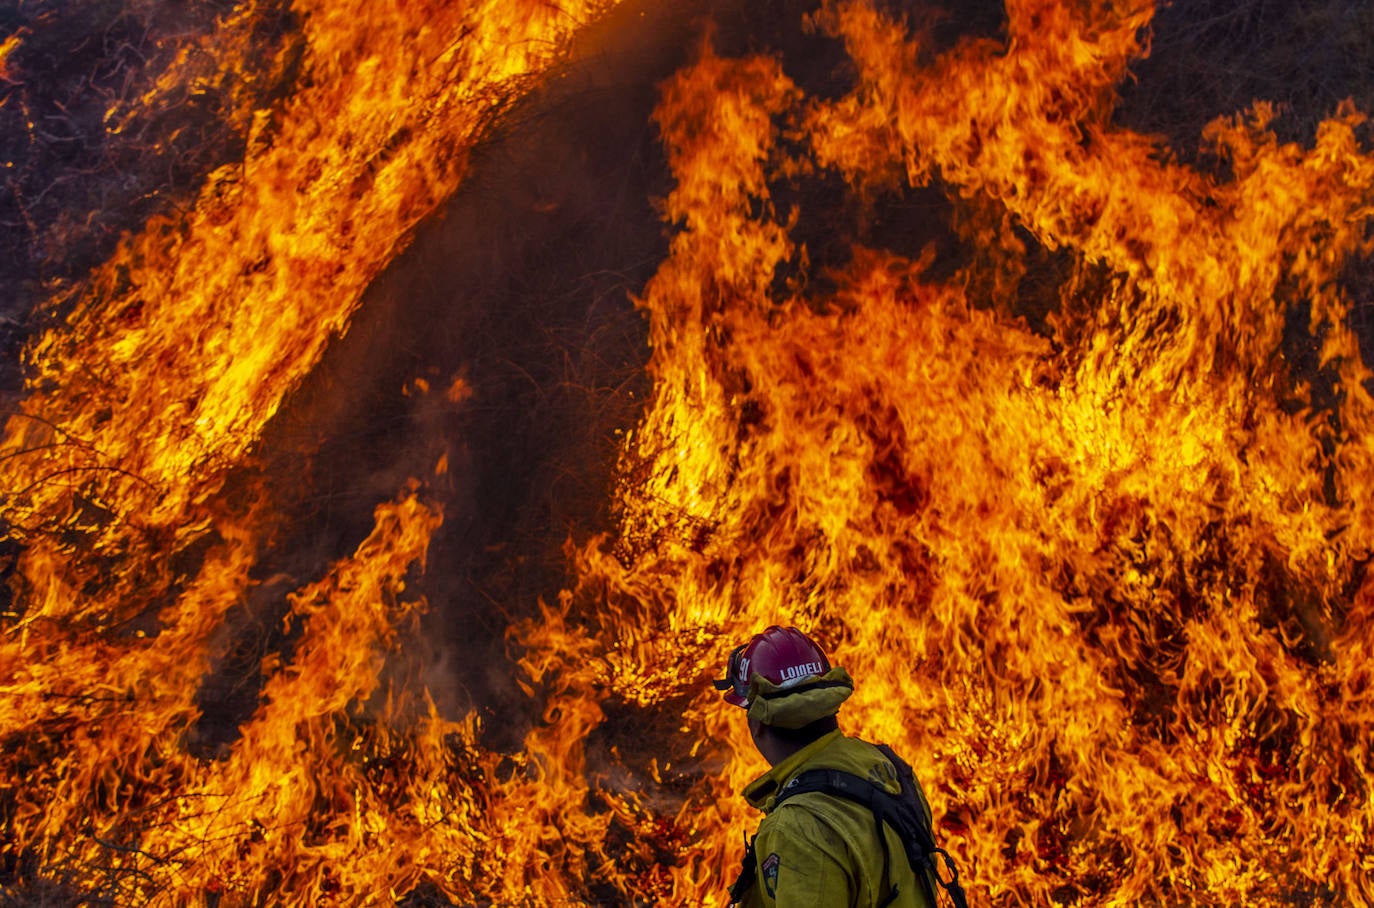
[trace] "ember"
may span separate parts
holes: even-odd
[[[244,1],[109,114],[130,124],[199,78],[227,86],[221,128],[242,140],[242,160],[209,164],[193,199],[150,218],[82,280],[55,282],[43,309],[54,321],[26,343],[27,382],[0,444],[10,603],[0,618],[0,891],[6,904],[301,905],[721,904],[742,831],[756,823],[736,793],[761,767],[710,685],[732,644],[771,622],[808,627],[858,680],[846,727],[909,756],[974,903],[1365,904],[1374,888],[1370,793],[1374,397],[1353,314],[1368,284],[1374,166],[1360,112],[1343,103],[1302,142],[1280,140],[1271,103],[1215,112],[1195,160],[1122,123],[1118,92],[1144,58],[1155,12],[1147,5],[1010,0],[995,35],[858,0],[797,12],[761,36],[737,5],[669,12],[607,2],[508,3],[295,3],[290,16]],[[616,79],[588,73],[636,43],[650,49],[623,66],[647,100],[624,104],[663,159],[659,178],[612,169],[668,227],[642,222],[603,264],[586,217],[613,204],[553,185],[619,139],[586,135],[553,157],[578,118],[549,112]],[[575,319],[616,327],[617,367],[587,366],[601,418],[529,429],[550,413],[521,408],[574,382],[541,351],[511,354],[539,318],[554,324],[556,297],[597,296]],[[561,447],[591,477],[602,454],[616,461],[603,498],[567,520],[511,488],[546,480],[489,437],[521,432]],[[482,243],[527,232],[522,216],[550,218],[576,266],[549,264],[482,311],[485,288],[519,270]],[[0,39],[0,113],[29,78],[38,19]],[[228,78],[269,17],[289,32],[252,87]],[[465,208],[500,173],[519,173],[502,217]],[[568,541],[553,571],[523,532]],[[515,155],[522,139],[535,158],[503,171],[482,143]],[[504,402],[498,370],[536,387]],[[473,525],[500,511],[504,536],[483,536]],[[42,233],[44,243],[79,242],[67,223]],[[587,290],[620,261],[620,283]]]

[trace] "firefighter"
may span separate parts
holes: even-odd
[[[835,769],[863,778],[897,798],[903,791],[898,768],[878,747],[842,733],[835,713],[853,691],[853,682],[844,667],[832,667],[823,650],[798,628],[771,626],[731,652],[726,678],[715,682],[727,702],[746,710],[749,732],[756,747],[772,768],[744,789],[745,800],[765,813],[747,850],[740,875],[730,892],[732,904],[755,908],[795,908],[799,906],[869,908],[934,908],[936,873],[913,870],[900,832],[876,820],[872,807],[816,787],[791,797],[786,790],[807,770]],[[927,831],[931,815],[928,803],[913,776],[905,789],[916,799]],[[804,779],[809,783],[826,774],[812,772]]]

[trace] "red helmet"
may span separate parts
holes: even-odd
[[[726,677],[713,682],[716,689],[724,691],[723,700],[738,706],[747,706],[750,677],[756,674],[776,685],[784,685],[810,676],[826,674],[832,668],[825,654],[816,643],[795,627],[784,628],[774,625],[755,635],[750,641],[735,648],[730,655]]]

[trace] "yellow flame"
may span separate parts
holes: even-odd
[[[1350,109],[1323,125],[1310,149],[1277,143],[1265,107],[1211,125],[1206,137],[1231,165],[1223,180],[1168,161],[1154,142],[1112,122],[1113,94],[1152,19],[1150,6],[1012,0],[1005,41],[967,40],[928,63],[904,28],[862,1],[827,4],[814,24],[844,43],[858,75],[839,99],[810,98],[771,56],[721,57],[708,45],[662,87],[657,122],[676,184],[663,205],[673,244],[638,301],[649,318],[653,399],[623,446],[614,530],[568,552],[574,584],[509,633],[541,717],[514,755],[483,749],[477,716],[443,717],[396,653],[425,603],[408,588],[441,518],[417,483],[376,509],[374,530],[351,555],[290,595],[289,645],[261,665],[259,706],[224,753],[194,755],[186,739],[228,612],[249,598],[276,518],[246,465],[263,429],[421,219],[453,191],[500,94],[520,91],[599,4],[319,4],[301,7],[309,80],[271,115],[240,109],[255,129],[244,164],[214,173],[190,215],[151,223],[94,276],[65,325],[32,346],[35,383],[0,450],[12,534],[24,544],[0,650],[0,722],[6,730],[3,855],[125,904],[350,905],[401,898],[423,884],[462,904],[721,904],[742,831],[756,823],[735,794],[763,765],[709,684],[729,648],[769,622],[811,629],[859,681],[844,726],[902,750],[916,767],[974,901],[992,904],[1274,904],[1364,900],[1371,889],[1371,689],[1373,405],[1341,275],[1367,248],[1374,159],[1359,147]],[[776,187],[839,176],[860,204],[934,187],[948,196],[967,255],[953,262],[854,244],[848,263],[816,275],[795,227],[813,212],[785,207]],[[1071,260],[1043,325],[1019,316],[1021,230]],[[189,577],[172,557],[196,539],[209,542]],[[1286,361],[1293,342],[1317,349],[1316,375]],[[443,393],[455,405],[476,393],[461,377]],[[235,468],[238,497],[220,495]]]
[[[1275,903],[1368,891],[1371,868],[1341,847],[1369,836],[1368,761],[1343,742],[1366,738],[1360,635],[1368,554],[1369,376],[1347,322],[1340,268],[1367,249],[1372,159],[1357,147],[1351,111],[1323,125],[1311,150],[1276,143],[1260,106],[1251,121],[1218,121],[1207,134],[1233,162],[1226,183],[1165,161],[1151,141],[1110,124],[1111,91],[1137,53],[1148,7],[1087,17],[1057,3],[1009,3],[1007,43],[967,42],[925,67],[902,29],[862,2],[827,6],[818,22],[844,40],[860,71],[855,91],[835,102],[802,99],[769,58],[702,59],[666,86],[659,117],[678,184],[666,208],[680,232],[642,302],[653,319],[655,398],[627,453],[620,534],[580,554],[581,592],[567,606],[600,632],[616,696],[642,709],[691,695],[681,734],[737,756],[720,784],[707,778],[689,796],[690,814],[708,827],[749,825],[727,799],[759,766],[701,682],[733,644],[768,623],[793,621],[815,630],[860,681],[847,715],[851,729],[906,750],[930,789],[944,839],[966,870],[975,899],[1003,903]],[[771,205],[769,181],[808,171],[777,143],[793,122],[820,166],[838,169],[870,195],[941,180],[957,203],[1000,212],[975,238],[1015,253],[1011,222],[1080,262],[1045,335],[963,293],[975,277],[927,278],[930,262],[859,249],[828,299],[778,289],[776,274],[803,259]],[[1338,404],[1322,410],[1283,357],[1289,310],[1305,299]],[[721,833],[676,868],[679,891],[707,900],[731,845]],[[1093,274],[1105,291],[1084,299]]]

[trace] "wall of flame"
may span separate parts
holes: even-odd
[[[45,884],[117,905],[720,904],[741,833],[755,822],[735,794],[762,765],[707,683],[732,645],[769,622],[812,629],[859,682],[844,725],[905,752],[930,792],[940,831],[976,901],[995,904],[1367,904],[1373,896],[1370,712],[1371,383],[1350,319],[1349,273],[1368,257],[1374,160],[1355,138],[1360,115],[1345,108],[1305,148],[1276,141],[1266,105],[1208,127],[1223,177],[1172,163],[1155,143],[1112,122],[1116,88],[1141,53],[1153,11],[1136,4],[1011,0],[1001,39],[968,39],[939,52],[864,1],[825,5],[809,26],[841,43],[855,75],[844,93],[808,94],[773,54],[724,55],[708,42],[661,87],[655,118],[674,184],[662,204],[670,250],[636,300],[647,320],[653,395],[621,446],[613,527],[568,549],[569,588],[509,627],[528,695],[542,713],[516,753],[486,746],[478,713],[447,715],[395,666],[426,605],[421,575],[445,506],[426,475],[401,484],[349,556],[287,595],[283,615],[292,644],[261,664],[257,709],[221,753],[188,747],[200,683],[221,655],[225,615],[260,585],[256,566],[284,520],[252,460],[265,428],[353,317],[364,292],[465,176],[470,152],[508,100],[528,90],[610,4],[297,4],[307,53],[298,92],[272,110],[254,111],[246,160],[212,173],[191,210],[150,222],[64,302],[65,321],[29,345],[30,385],[2,443],[6,532],[19,549],[0,646],[2,868],[10,891]],[[864,244],[863,216],[923,191],[941,195],[955,253]],[[849,254],[820,268],[806,247],[809,189],[841,181],[855,223],[833,223]],[[1027,279],[1032,249],[1058,255],[1049,289]],[[460,408],[471,400],[461,383],[429,392]]]

